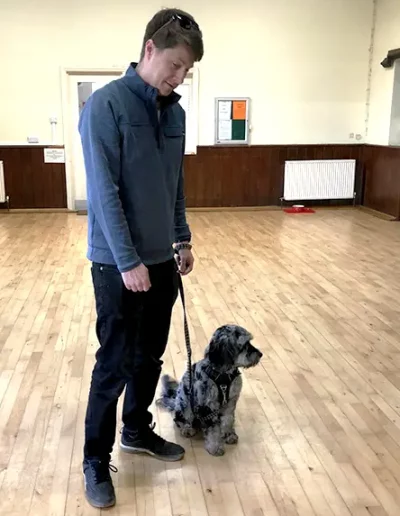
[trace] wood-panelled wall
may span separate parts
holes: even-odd
[[[38,146],[22,146],[0,147],[0,161],[3,161],[6,194],[9,196],[10,206],[11,209],[29,208],[67,208],[67,199],[65,165],[61,164],[44,163],[44,147]]]
[[[362,200],[361,195],[363,172],[363,145],[295,145],[291,146],[275,145],[277,146],[223,147],[210,146],[206,147],[199,147],[196,155],[186,157],[185,166],[185,184],[188,207],[252,206],[259,206],[278,205],[283,192],[284,166],[286,160],[339,159],[357,159],[356,183],[357,191],[360,191],[358,202]]]
[[[357,203],[396,217],[400,217],[400,148],[360,145],[273,145],[269,146],[230,147],[210,146],[199,147],[197,155],[185,156],[185,185],[188,207],[266,206],[279,204],[283,191],[284,164],[286,160],[297,159],[345,159],[352,158],[357,160],[356,187],[358,194]],[[43,147],[25,147],[0,147],[0,158],[4,163],[6,192],[10,197],[11,208],[66,208],[67,204],[65,166],[61,164],[44,164]]]
[[[363,199],[363,205],[372,209],[400,218],[400,147],[393,147],[366,145],[363,150],[363,157],[365,173],[365,189]]]

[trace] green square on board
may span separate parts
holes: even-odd
[[[246,132],[246,120],[232,120],[232,140],[245,140]]]

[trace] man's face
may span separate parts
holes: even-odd
[[[168,95],[183,82],[188,72],[192,68],[194,61],[189,48],[183,45],[175,46],[177,47],[161,50],[157,49],[151,40],[147,42],[145,59],[146,63],[146,73],[148,82],[154,87],[158,89],[160,95],[164,97]]]

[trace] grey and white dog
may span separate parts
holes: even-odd
[[[238,437],[235,431],[235,411],[242,387],[242,379],[238,368],[248,368],[257,365],[263,354],[251,344],[253,337],[247,330],[240,326],[234,325],[223,325],[215,331],[205,351],[204,358],[192,365],[192,377],[193,389],[190,393],[190,382],[188,370],[183,376],[179,383],[168,375],[162,376],[162,392],[158,404],[174,414],[174,421],[184,437],[193,437],[198,431],[202,431],[205,441],[205,448],[211,455],[220,456],[225,453],[224,444],[237,444]]]

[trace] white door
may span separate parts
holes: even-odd
[[[81,110],[91,94],[97,89],[121,76],[121,72],[116,71],[115,73],[106,75],[98,74],[68,74],[68,118],[66,121],[67,126],[65,143],[66,147],[67,173],[68,207],[73,210],[82,210],[86,209],[87,194],[86,193],[86,178],[82,148],[78,127],[79,117]]]

